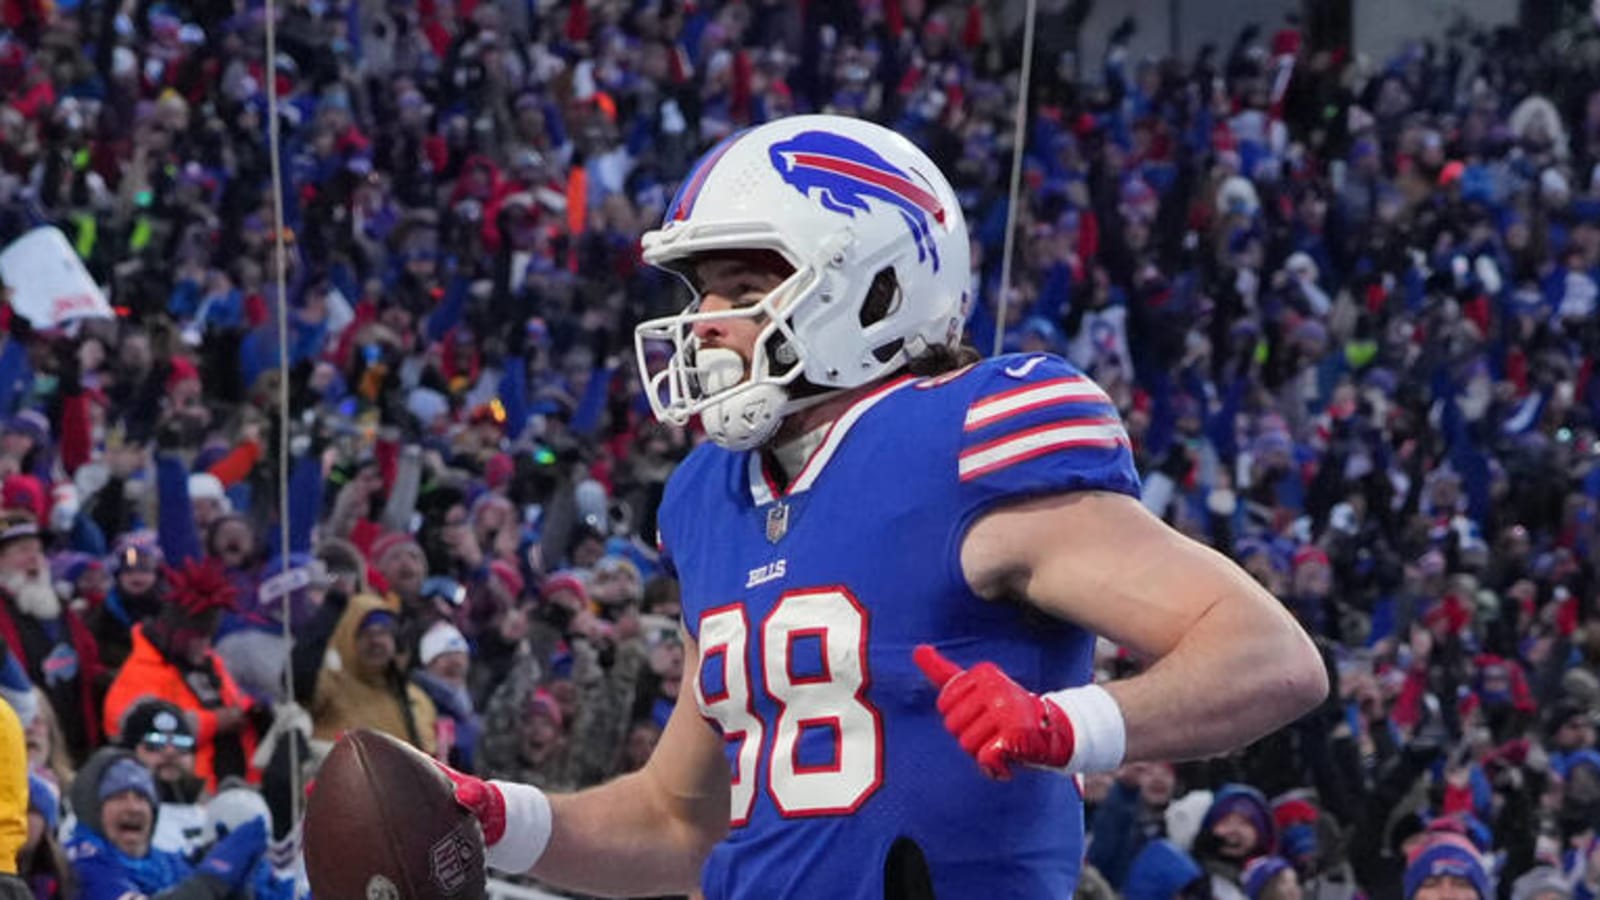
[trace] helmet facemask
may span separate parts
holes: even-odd
[[[792,328],[791,319],[814,292],[819,280],[813,268],[801,266],[752,306],[716,311],[702,311],[698,288],[681,266],[672,268],[697,296],[683,312],[640,323],[635,334],[639,364],[653,412],[659,419],[682,427],[698,415],[709,436],[718,444],[737,451],[761,446],[774,434],[785,416],[817,403],[832,391],[791,398],[791,387],[803,376],[804,343]],[[749,360],[728,348],[702,346],[694,328],[697,324],[732,320],[766,321],[754,341]],[[669,348],[667,362],[652,372],[651,351]]]

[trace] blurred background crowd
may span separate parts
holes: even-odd
[[[637,248],[698,152],[740,127],[794,112],[829,111],[883,121],[927,149],[956,186],[973,235],[974,345],[1065,354],[1109,390],[1134,437],[1150,509],[1241,562],[1315,634],[1336,687],[1318,712],[1238,754],[1197,764],[1135,766],[1089,780],[1087,897],[1594,897],[1600,894],[1600,507],[1600,33],[1583,8],[1552,43],[1518,30],[1442,29],[1389,58],[1365,58],[1294,19],[1238,24],[1237,39],[1176,58],[1137,57],[1131,18],[1094,47],[1070,44],[1094,4],[1043,0],[1027,110],[1015,261],[1003,315],[1000,283],[1022,38],[1005,3],[929,0],[292,0],[279,6],[277,57],[265,59],[259,3],[0,1],[0,246],[41,223],[58,226],[111,296],[117,317],[48,330],[0,312],[0,689],[26,726],[31,827],[15,849],[34,897],[294,896],[296,769],[348,727],[383,729],[463,769],[567,791],[641,766],[679,691],[678,597],[654,555],[654,511],[671,468],[699,438],[652,422],[634,371],[632,324],[687,301],[674,281],[640,264]],[[283,191],[272,191],[266,79],[278,88]],[[1121,676],[1138,664],[1105,646],[1100,671]]]

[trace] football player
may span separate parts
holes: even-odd
[[[926,155],[902,136],[865,121],[804,115],[748,129],[716,145],[687,175],[660,228],[643,237],[645,260],[683,276],[696,298],[683,313],[638,326],[637,350],[657,417],[680,427],[698,418],[710,438],[673,473],[658,517],[664,549],[683,585],[684,688],[654,754],[641,771],[569,796],[456,775],[458,799],[482,820],[491,866],[592,894],[629,895],[702,890],[706,898],[1070,897],[1083,856],[1082,798],[1074,774],[1112,770],[1127,761],[1181,759],[1225,752],[1286,723],[1324,699],[1327,678],[1311,642],[1278,602],[1226,558],[1170,529],[1143,508],[1128,439],[1113,405],[1096,385],[1056,355],[1034,354],[981,360],[958,344],[971,282],[968,233],[954,192]],[[1151,662],[1141,674],[1105,685],[1091,683],[1096,634]]]

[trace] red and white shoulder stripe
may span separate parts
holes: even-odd
[[[1004,420],[1055,405],[1092,403],[1103,405],[1108,412],[1114,410],[1111,400],[1099,386],[1084,376],[1069,376],[1025,385],[985,397],[970,406],[965,417],[964,430],[972,431],[998,424]]]
[[[964,416],[962,449],[959,455],[959,477],[963,483],[1049,454],[1081,448],[1114,448],[1131,446],[1114,403],[1098,385],[1060,360],[1037,355],[1002,369],[1004,376],[970,402]],[[1062,460],[1071,469],[1075,462]]]
[[[967,481],[1050,453],[1085,447],[1107,448],[1130,445],[1129,439],[1120,421],[1115,418],[1086,418],[1064,420],[1013,433],[966,449],[959,455],[959,476],[961,481]]]

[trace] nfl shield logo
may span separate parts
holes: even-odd
[[[430,867],[434,882],[447,896],[458,892],[467,884],[471,867],[483,865],[481,859],[477,859],[472,843],[457,829],[432,846],[430,853]]]
[[[766,521],[766,537],[769,542],[774,544],[783,538],[787,531],[789,516],[789,508],[787,504],[779,502],[769,509]]]

